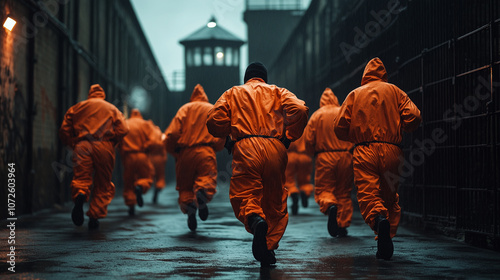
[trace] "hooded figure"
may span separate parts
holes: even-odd
[[[308,207],[308,200],[314,188],[313,184],[311,184],[311,174],[313,169],[311,156],[306,153],[305,142],[305,138],[304,135],[295,141],[291,143],[287,153],[288,157],[288,162],[285,173],[286,178],[285,187],[288,191],[289,195],[292,199],[292,214],[294,215],[298,214],[299,200],[299,195],[300,195],[303,208],[304,207]]]
[[[87,214],[89,218],[89,229],[98,228],[99,224],[98,219],[103,218],[107,215],[107,208],[115,193],[115,187],[111,180],[115,158],[115,145],[121,142],[122,138],[129,132],[123,114],[113,105],[105,100],[104,90],[96,83],[89,90],[88,99],[73,106],[67,111],[59,131],[59,136],[63,143],[73,149],[74,174],[71,184],[72,198],[75,204],[72,214],[72,219],[75,225],[82,225],[84,221],[83,208],[83,203],[89,200],[92,185],[92,197]]]
[[[123,173],[124,185],[123,195],[125,203],[129,208],[129,216],[135,215],[135,204],[142,208],[143,204],[142,195],[146,193],[152,185],[154,173],[154,168],[148,156],[149,144],[154,143],[155,135],[155,128],[153,122],[144,120],[138,109],[132,109],[130,118],[126,121],[129,127],[129,132],[121,144],[120,149],[124,171]]]
[[[276,260],[274,250],[278,248],[278,242],[282,238],[288,222],[287,201],[288,194],[284,186],[287,160],[286,145],[300,138],[307,123],[308,115],[308,107],[292,93],[286,89],[267,84],[267,71],[262,63],[253,63],[248,66],[245,76],[245,85],[235,86],[224,92],[209,113],[207,123],[209,132],[216,137],[227,138],[227,142],[236,141],[233,147],[227,145],[233,154],[232,173],[230,184],[230,199],[235,215],[245,226],[246,230],[254,235],[252,249],[254,257],[264,265],[274,264]]]
[[[315,166],[316,166],[315,181],[315,199],[319,206],[322,213],[329,216],[327,227],[330,235],[342,237],[347,235],[346,228],[350,226],[353,210],[351,195],[353,182],[352,161],[352,157],[350,150],[353,146],[351,142],[342,141],[337,138],[332,128],[333,120],[338,114],[340,110],[340,106],[337,98],[330,88],[326,88],[321,97],[320,102],[320,108],[312,115],[304,133],[305,134],[306,148],[308,152],[316,155]]]
[[[197,225],[196,212],[199,208],[199,218],[204,221],[208,218],[208,210],[207,203],[211,201],[216,191],[217,168],[216,155],[216,151],[223,149],[224,143],[224,139],[214,137],[210,135],[207,129],[206,124],[207,115],[213,105],[208,102],[208,98],[202,86],[198,84],[194,89],[191,96],[190,102],[182,106],[176,114],[165,132],[166,136],[166,141],[165,141],[167,152],[173,155],[176,160],[176,179],[177,183],[176,188],[179,193],[178,203],[182,212],[188,215],[188,227],[195,232]]]
[[[399,145],[401,143],[403,131],[410,132],[419,127],[421,120],[420,111],[410,99],[407,94],[396,86],[387,82],[387,74],[382,61],[377,57],[368,62],[363,74],[361,85],[350,93],[342,105],[340,112],[334,121],[334,131],[338,138],[355,144],[353,155],[354,180],[358,190],[357,197],[361,213],[365,221],[377,234],[378,245],[377,258],[390,259],[393,253],[393,246],[392,239],[396,234],[399,223],[401,211],[399,204],[398,186],[399,168],[402,163],[403,154]]]

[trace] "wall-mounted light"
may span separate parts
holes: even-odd
[[[217,52],[216,54],[216,58],[219,59],[223,59],[224,55],[224,53],[222,52]]]
[[[4,22],[3,27],[9,30],[10,31],[12,31],[13,28],[17,22],[16,22],[9,14]]]

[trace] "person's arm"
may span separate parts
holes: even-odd
[[[230,134],[231,130],[231,114],[230,105],[227,99],[229,93],[226,91],[219,99],[214,105],[212,109],[208,113],[206,124],[208,129],[209,133],[215,137],[218,137],[224,139]]]
[[[280,89],[281,97],[281,103],[283,107],[284,117],[284,122],[286,129],[286,138],[292,141],[294,141],[301,137],[308,120],[309,108],[305,106],[305,102],[297,98],[294,94],[287,90],[283,88]]]
[[[116,109],[113,123],[113,127],[115,134],[114,139],[115,145],[120,143],[127,134],[128,134],[129,130],[128,125],[126,122],[125,118],[121,112],[117,109]]]
[[[172,120],[165,132],[166,137],[165,144],[167,152],[175,156],[178,152],[177,150],[176,152],[177,146],[178,140],[179,140],[182,134],[183,121],[184,119],[185,113],[182,106]]]
[[[421,122],[421,118],[420,111],[416,106],[411,100],[406,93],[399,89],[400,99],[399,108],[401,119],[402,128],[406,132],[411,132],[417,129]]]
[[[73,148],[74,142],[74,134],[75,136],[73,125],[73,108],[70,108],[67,112],[64,117],[64,119],[59,130],[59,136],[63,144]]]
[[[341,107],[338,115],[334,119],[334,131],[338,139],[345,141],[350,141],[349,136],[350,127],[351,123],[352,110],[354,99],[354,92],[351,92],[346,98]]]
[[[313,114],[310,119],[304,131],[304,135],[301,137],[304,137],[306,152],[309,156],[314,156],[315,151],[316,137],[316,129],[315,127],[316,123],[315,119],[316,119],[314,114]]]

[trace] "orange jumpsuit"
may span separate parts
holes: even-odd
[[[288,191],[289,195],[296,193],[300,191],[304,192],[307,197],[309,197],[315,187],[311,184],[312,160],[311,156],[306,153],[304,137],[300,137],[297,141],[291,143],[289,148],[287,152],[288,156],[288,162],[285,173],[286,177],[285,187]]]
[[[399,223],[401,211],[399,206],[398,183],[393,177],[399,176],[399,168],[402,163],[403,154],[399,146],[402,140],[402,131],[411,132],[419,126],[421,121],[420,111],[405,93],[396,86],[387,82],[387,74],[381,59],[373,58],[366,66],[363,75],[361,85],[350,93],[342,105],[340,112],[335,120],[334,130],[338,138],[356,144],[353,155],[353,164],[355,183],[358,189],[358,201],[361,213],[365,221],[374,230],[375,218],[379,215],[385,216],[390,224],[391,238],[395,236]]]
[[[154,170],[155,187],[160,190],[164,188],[166,183],[165,182],[165,168],[167,160],[167,154],[164,142],[165,135],[162,132],[158,126],[154,126],[154,134],[153,132],[154,137],[148,145],[148,153],[151,163],[153,164]]]
[[[70,146],[73,150],[74,173],[71,188],[73,201],[80,194],[84,194],[88,202],[92,187],[92,198],[87,215],[91,218],[98,219],[107,216],[107,208],[115,193],[115,187],[111,180],[114,167],[115,153],[114,147],[129,132],[123,115],[115,106],[105,100],[105,91],[97,84],[91,86],[87,100],[78,103],[70,108],[65,115],[64,119],[59,131],[60,138],[64,144]]]
[[[137,201],[136,195],[134,191],[136,186],[141,186],[143,194],[149,190],[153,182],[154,170],[153,166],[147,154],[148,146],[154,137],[154,126],[152,122],[144,120],[138,109],[132,109],[130,118],[126,121],[129,127],[129,132],[122,142],[120,149],[124,169],[123,173],[124,185],[123,197],[127,206],[134,206]]]
[[[179,193],[179,197],[178,202],[182,212],[188,214],[188,204],[193,203],[197,204],[196,193],[201,190],[204,190],[208,203],[212,200],[213,196],[216,192],[217,181],[217,165],[215,152],[223,149],[224,145],[224,139],[214,137],[207,131],[206,122],[207,115],[213,105],[208,102],[208,98],[202,86],[198,84],[194,88],[189,102],[180,108],[168,127],[165,132],[166,136],[166,146],[167,152],[173,155],[176,159],[176,178],[177,184],[176,188]]]
[[[207,123],[208,129],[212,135],[225,138],[228,134],[237,141],[233,149],[232,175],[230,183],[230,199],[235,215],[245,226],[247,231],[252,233],[251,229],[248,224],[248,217],[256,213],[268,223],[267,244],[268,250],[278,249],[278,242],[282,238],[288,222],[287,201],[288,194],[284,187],[287,158],[286,148],[279,139],[284,136],[293,141],[301,137],[308,120],[308,107],[291,92],[283,88],[268,84],[259,78],[252,78],[243,85],[233,87],[225,92],[215,104],[208,117]],[[248,137],[252,135],[257,137]]]
[[[340,106],[337,98],[330,88],[326,88],[320,100],[320,108],[311,117],[304,133],[307,152],[316,154],[315,193],[315,199],[320,207],[320,211],[328,216],[328,210],[332,205],[337,205],[337,222],[339,227],[345,228],[350,226],[353,210],[351,195],[353,183],[352,156],[349,150],[353,147],[352,143],[339,140],[336,136],[333,129],[333,120],[340,110]]]

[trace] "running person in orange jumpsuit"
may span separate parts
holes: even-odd
[[[89,200],[92,191],[92,197],[87,214],[89,221],[88,225],[89,229],[96,229],[100,226],[98,219],[106,217],[107,213],[107,207],[114,197],[115,187],[111,180],[115,158],[115,147],[129,131],[123,115],[115,106],[105,100],[105,91],[96,83],[89,90],[88,99],[73,106],[66,112],[59,133],[62,142],[73,149],[74,174],[71,186],[72,198],[75,204],[72,213],[72,219],[75,225],[80,226],[84,223],[83,203]]]
[[[155,188],[153,198],[153,203],[157,204],[158,195],[160,191],[164,189],[166,183],[165,180],[165,168],[167,160],[167,154],[164,142],[166,138],[165,134],[161,131],[159,127],[155,125],[154,134],[153,132],[154,137],[148,145],[148,155],[152,164],[154,168],[154,174]]]
[[[365,221],[377,234],[377,252],[376,257],[388,260],[392,257],[394,249],[392,239],[396,234],[400,219],[401,211],[399,204],[398,183],[394,178],[399,176],[399,171],[402,164],[403,155],[400,145],[403,131],[410,132],[419,127],[421,120],[420,111],[410,99],[407,94],[396,86],[387,82],[387,73],[382,61],[377,57],[368,62],[365,68],[360,86],[350,93],[342,105],[340,112],[335,120],[334,129],[338,138],[355,144],[353,156],[353,164],[355,183],[358,189],[357,197],[361,213]]]
[[[313,167],[312,164],[312,159],[310,155],[306,153],[304,137],[302,137],[291,143],[287,153],[288,155],[288,161],[285,173],[286,178],[285,187],[288,191],[289,195],[292,199],[292,215],[297,215],[299,206],[299,195],[300,195],[303,208],[304,207],[308,207],[308,200],[314,188],[313,184],[311,184],[311,175]]]
[[[332,128],[333,120],[340,110],[340,106],[337,98],[330,88],[326,88],[321,97],[320,102],[320,108],[311,117],[305,130],[303,138],[305,138],[307,151],[316,155],[315,164],[316,164],[315,183],[315,199],[319,206],[322,213],[328,216],[328,221],[327,228],[330,235],[335,236],[343,237],[347,235],[347,230],[346,228],[350,226],[353,210],[351,194],[353,183],[352,158],[350,151],[353,147],[352,143],[339,140],[336,136]]]
[[[274,251],[283,235],[288,222],[287,201],[288,194],[284,187],[287,158],[286,149],[290,142],[300,138],[307,123],[308,115],[308,109],[303,101],[298,99],[295,95],[286,89],[267,84],[267,69],[260,63],[252,63],[247,67],[244,80],[246,84],[239,86],[235,86],[223,93],[210,112],[207,121],[208,129],[213,136],[226,138],[226,147],[233,153],[232,174],[230,185],[230,199],[235,215],[245,226],[246,230],[254,235],[252,247],[253,255],[264,267],[276,263]]]
[[[176,160],[176,178],[177,184],[176,188],[179,193],[178,203],[182,212],[188,215],[188,226],[191,231],[195,231],[197,227],[196,212],[199,208],[199,216],[202,221],[207,220],[209,213],[207,204],[211,201],[216,191],[217,181],[217,170],[216,151],[222,150],[224,146],[224,139],[213,137],[208,131],[206,125],[207,114],[213,106],[208,100],[208,98],[202,86],[198,84],[194,88],[189,102],[181,107],[166,130],[166,146],[167,152],[173,155]]]
[[[152,122],[144,120],[138,109],[132,109],[130,118],[126,120],[129,127],[129,132],[120,145],[120,152],[124,168],[123,173],[124,186],[123,195],[125,203],[129,208],[128,212],[130,216],[135,215],[135,205],[143,207],[143,196],[150,188],[153,182],[154,168],[148,156],[149,145],[153,142],[154,136],[154,126]]]

